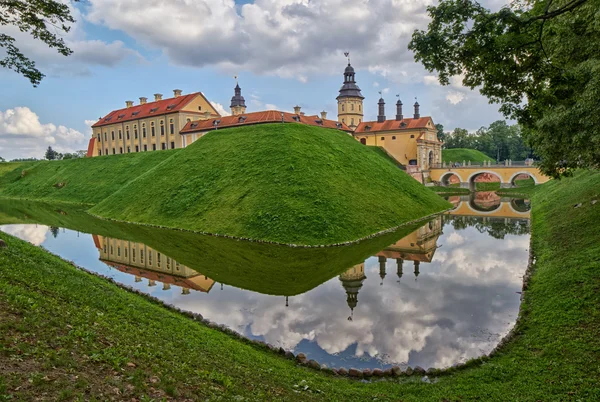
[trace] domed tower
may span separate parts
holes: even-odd
[[[339,276],[341,282],[346,291],[347,295],[347,303],[351,310],[351,314],[348,318],[349,322],[352,320],[353,310],[357,305],[358,301],[358,293],[361,288],[366,277],[364,273],[364,262],[363,264],[359,264],[351,268]]]
[[[230,108],[231,108],[232,115],[240,115],[245,113],[246,111],[245,99],[241,94],[241,89],[238,83],[236,81],[236,86],[234,90],[234,95],[231,100]]]
[[[337,98],[338,104],[338,121],[344,123],[354,130],[363,120],[363,104],[364,96],[362,96],[360,89],[356,83],[355,78],[355,71],[348,59],[348,65],[344,72],[344,82],[340,90]]]

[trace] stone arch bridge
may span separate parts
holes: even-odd
[[[522,162],[507,162],[503,164],[497,164],[485,163],[481,165],[464,165],[459,167],[441,166],[433,166],[429,173],[432,180],[440,183],[441,186],[448,186],[450,177],[454,174],[460,181],[460,187],[475,190],[475,179],[482,174],[490,174],[499,178],[501,184],[501,188],[509,188],[514,186],[515,179],[522,175],[527,175],[534,179],[535,185],[547,182],[550,178],[540,172],[538,168]]]

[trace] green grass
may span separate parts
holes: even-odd
[[[268,124],[213,131],[91,208],[91,213],[107,218],[138,223],[146,223],[168,227],[290,244],[321,245],[352,241],[424,216],[447,209],[450,205],[385,159],[343,132],[297,124]]]
[[[429,384],[413,377],[363,383],[321,373],[299,366],[263,348],[230,337],[76,269],[68,263],[20,240],[4,234],[9,247],[0,252],[0,399],[25,400],[70,398],[88,400],[161,400],[168,397],[197,400],[367,401],[556,401],[600,401],[600,292],[600,203],[591,204],[600,198],[600,172],[581,172],[571,179],[556,180],[526,190],[532,197],[532,250],[537,258],[522,307],[522,320],[517,324],[515,337],[493,357],[470,362],[466,368],[448,373]]]
[[[501,186],[501,182],[475,182],[475,190],[478,191],[494,191],[499,190]]]
[[[400,165],[400,163],[383,149],[383,147],[377,146],[368,146],[369,149],[371,149],[384,158],[388,160],[393,164],[396,166]]]
[[[533,178],[529,177],[531,178],[519,180],[515,180],[515,185],[518,187],[528,187],[535,186],[535,182]]]
[[[477,163],[481,163],[485,161],[494,161],[494,159],[481,152],[477,150],[471,149],[456,148],[454,149],[442,149],[442,158],[443,162],[458,162],[462,164],[464,160],[467,162],[469,161]]]
[[[434,191],[439,194],[469,194],[470,190],[465,188],[461,188],[457,186],[430,186],[428,188]]]

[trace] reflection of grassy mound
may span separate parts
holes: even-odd
[[[447,208],[449,204],[393,165],[343,132],[296,124],[267,124],[214,131],[127,185],[94,207],[91,211],[101,216],[120,220],[284,243],[309,244],[327,244],[355,240]]]
[[[444,149],[442,152],[442,158],[444,162],[457,162],[461,163],[464,161],[468,161],[480,163],[485,161],[492,160],[493,162],[493,158],[491,158],[485,154],[477,150],[460,148],[453,149]]]
[[[159,152],[137,153],[57,161],[48,161],[11,163],[3,169],[4,164],[0,164],[0,196],[36,200],[58,201],[95,204],[116,191],[124,185],[179,151],[179,149]]]
[[[33,223],[65,228],[98,235],[143,243],[210,278],[221,283],[266,294],[283,295],[294,295],[306,292],[357,264],[415,230],[422,224],[409,225],[396,232],[370,239],[351,246],[324,248],[296,248],[241,241],[180,231],[113,222],[94,218],[77,207],[66,205],[14,201],[0,203],[0,224]]]

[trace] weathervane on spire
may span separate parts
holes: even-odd
[[[380,95],[381,98],[382,96],[382,91],[378,91],[378,92]]]
[[[349,58],[348,59],[348,65],[350,65],[350,59],[349,54],[351,53],[347,52],[344,52],[345,57]]]
[[[238,83],[238,75],[236,75],[238,74],[234,75],[234,79],[236,80],[236,86]]]

